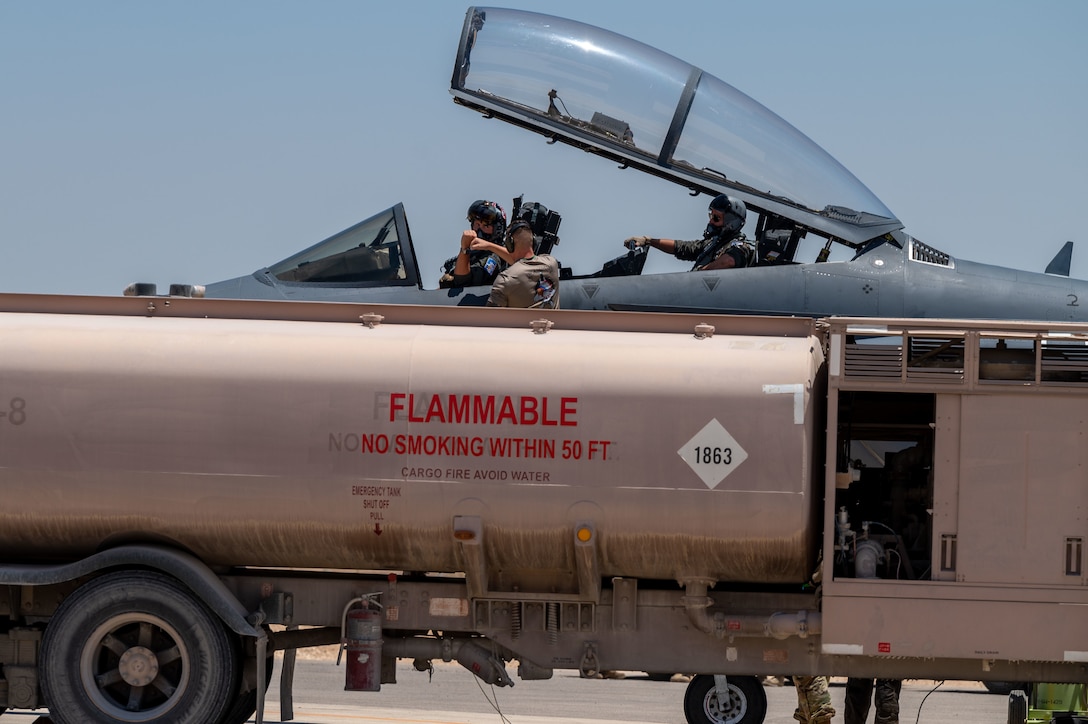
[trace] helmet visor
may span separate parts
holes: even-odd
[[[502,215],[502,213],[496,205],[489,203],[487,204],[479,204],[475,205],[469,210],[468,219],[471,222],[479,221],[486,224],[494,224],[498,222]]]

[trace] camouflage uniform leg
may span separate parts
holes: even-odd
[[[871,704],[874,683],[872,679],[848,678],[846,686],[844,718],[846,724],[865,724]]]
[[[875,724],[899,724],[899,697],[902,684],[902,680],[877,679],[875,687],[875,706],[876,710],[875,719]]]
[[[836,710],[832,707],[826,677],[820,676],[805,677],[801,676],[794,676],[793,680],[798,694],[798,707],[793,717],[804,724],[830,724]]]
[[[803,724],[808,724],[809,716],[807,701],[804,694],[804,687],[811,677],[805,677],[793,676],[792,678],[795,688],[798,700],[798,705],[792,717]]]

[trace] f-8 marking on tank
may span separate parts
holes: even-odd
[[[8,404],[8,410],[0,409],[0,421],[5,421],[13,425],[22,425],[27,420],[26,403],[25,399],[18,397],[13,397]]]

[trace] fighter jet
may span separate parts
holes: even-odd
[[[1067,243],[1043,272],[1020,271],[960,259],[903,232],[904,225],[869,189],[818,145],[774,113],[719,78],[663,52],[607,30],[556,17],[511,9],[472,7],[467,10],[449,89],[455,104],[597,155],[605,160],[676,183],[694,195],[728,194],[745,202],[758,262],[742,269],[644,274],[645,249],[634,249],[594,271],[563,269],[563,308],[770,314],[823,317],[829,315],[1088,321],[1088,282],[1068,278],[1071,244]],[[425,289],[403,205],[398,204],[289,258],[242,277],[205,286],[207,297],[459,305],[484,305],[489,288]],[[557,242],[558,213],[535,218],[537,235]]]

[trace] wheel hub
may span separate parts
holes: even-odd
[[[721,724],[728,724],[741,721],[746,713],[746,703],[733,688],[729,686],[725,696],[719,696],[715,689],[710,690],[706,703],[706,714]]]
[[[715,713],[725,716],[734,714],[739,708],[738,703],[731,691],[729,696],[725,698],[714,696],[712,700],[711,705]]]
[[[128,684],[135,687],[142,687],[151,683],[159,673],[159,664],[156,655],[148,648],[141,646],[135,646],[126,650],[119,659],[119,672],[123,680]]]

